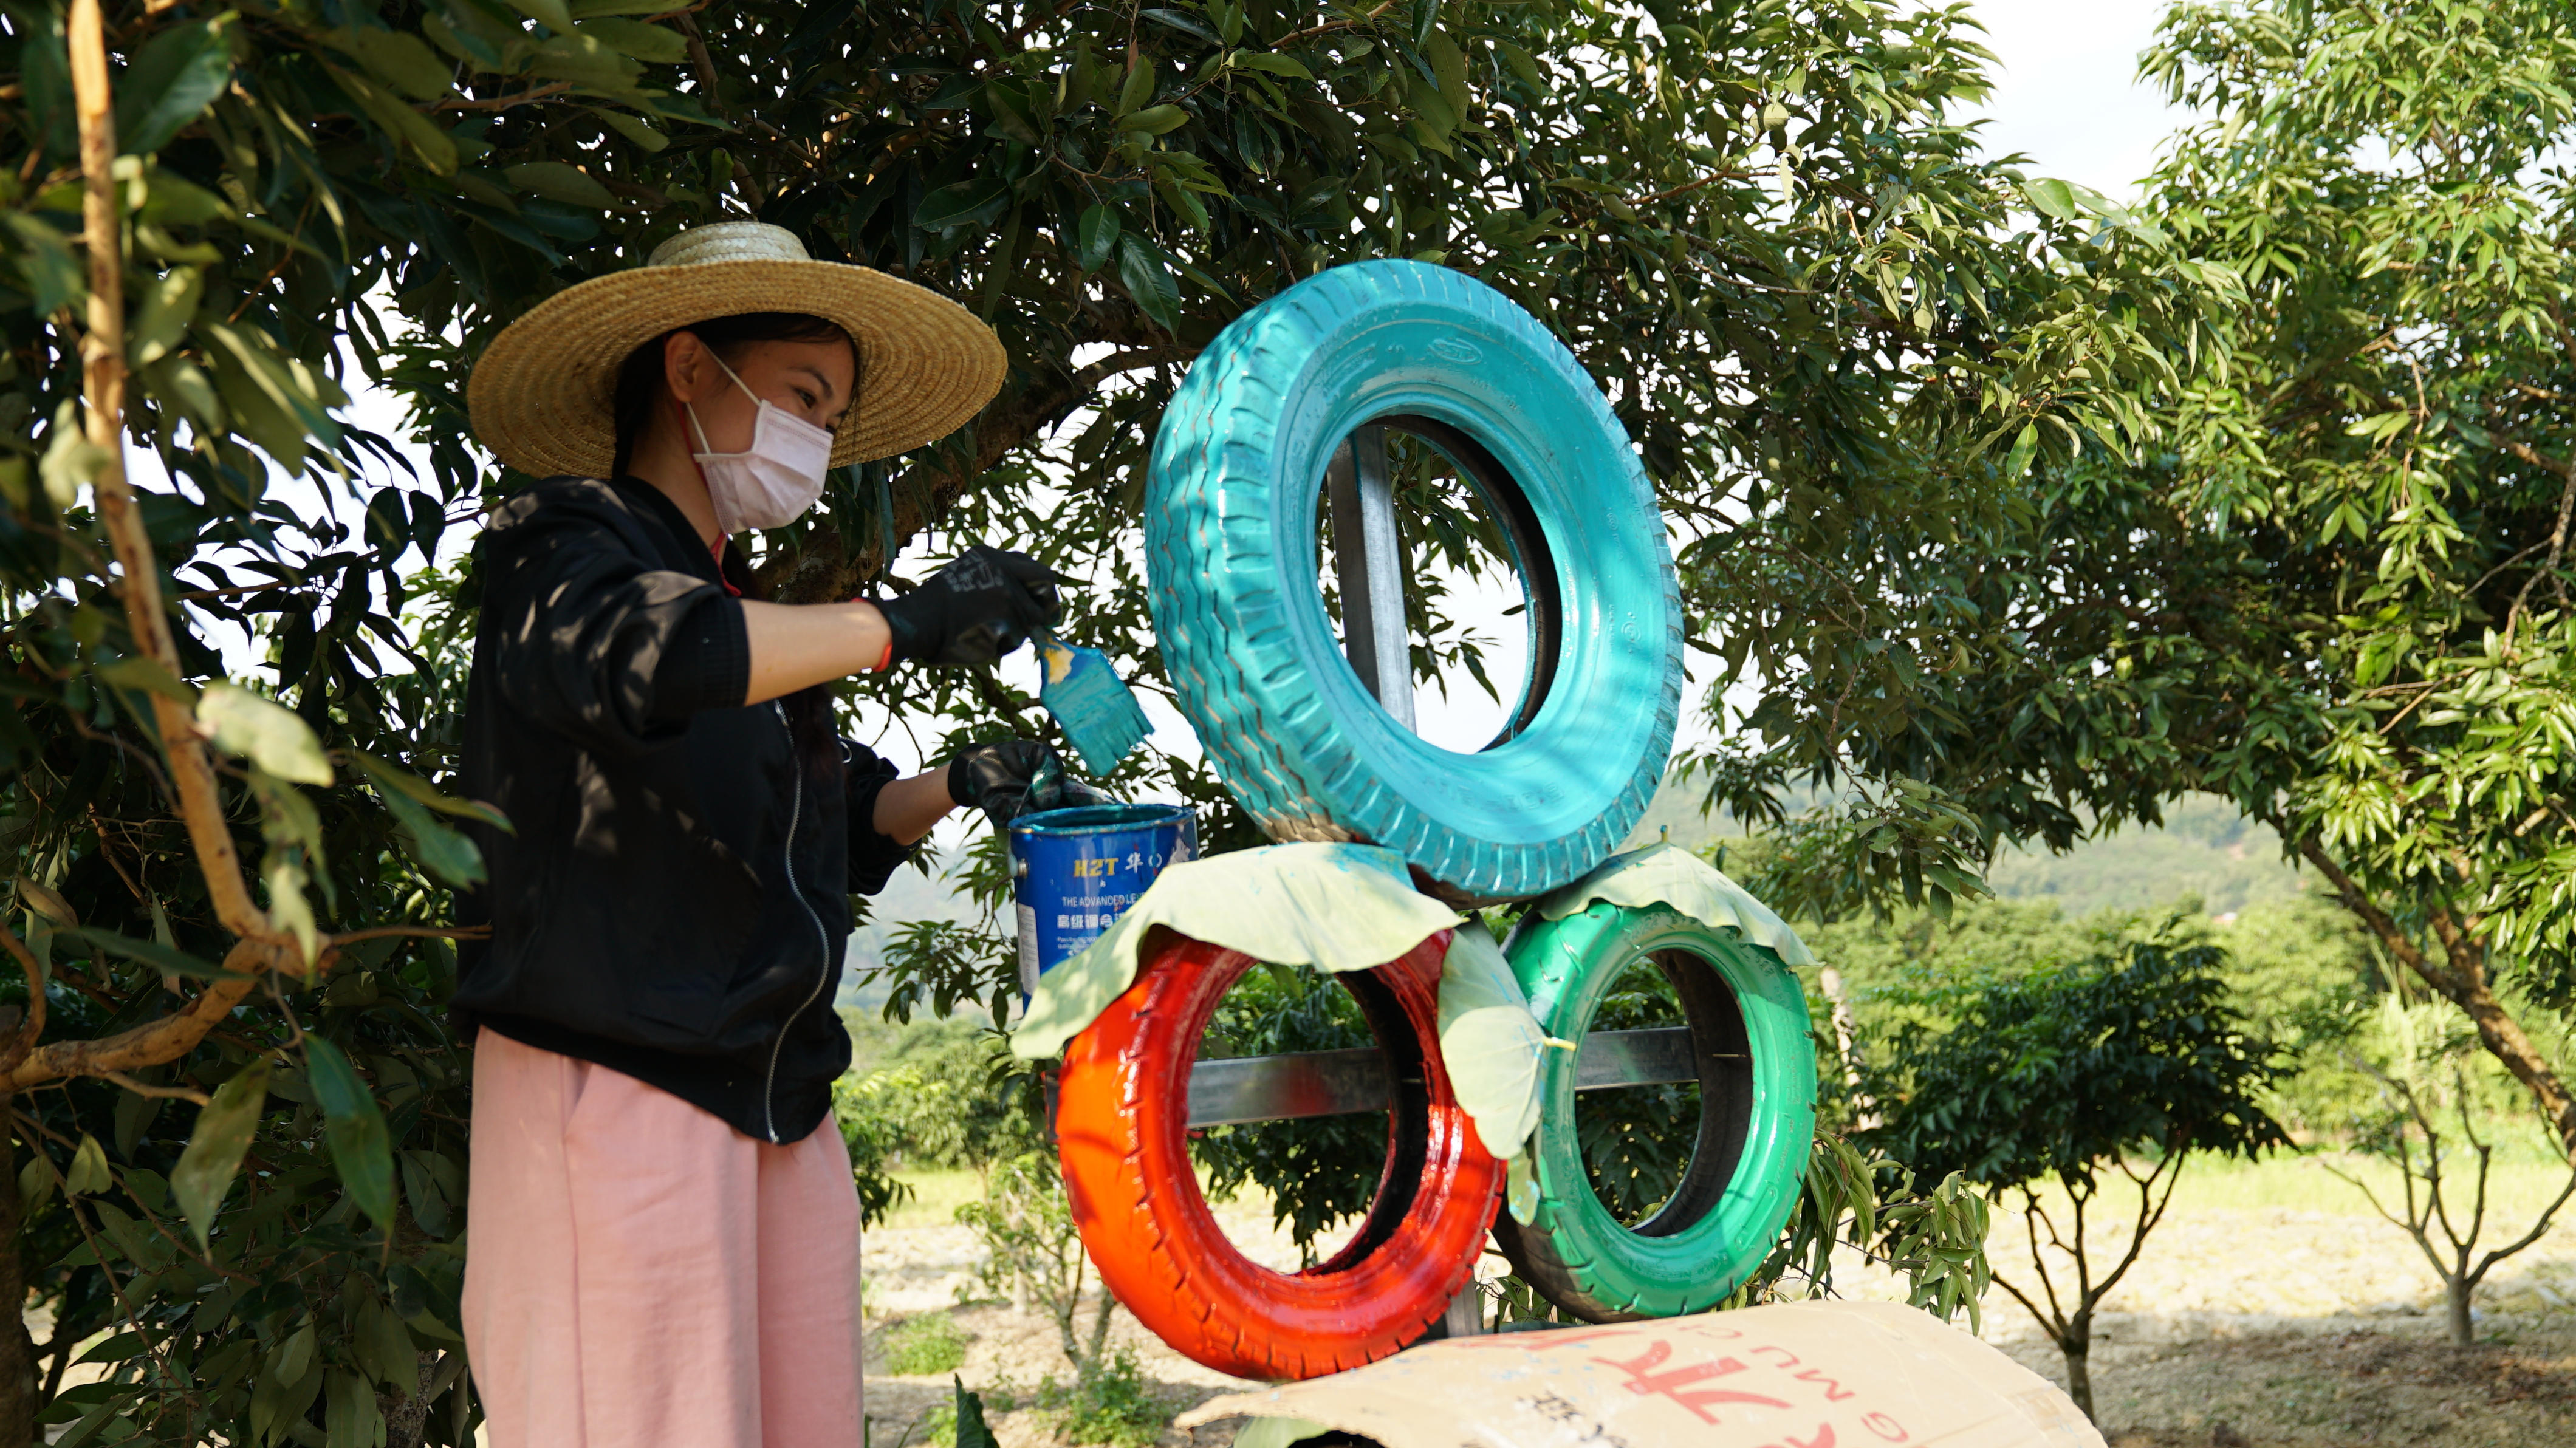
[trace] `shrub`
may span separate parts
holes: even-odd
[[[1060,1440],[1076,1445],[1107,1445],[1111,1448],[1145,1448],[1157,1442],[1174,1417],[1171,1408],[1151,1395],[1134,1351],[1122,1347],[1107,1354],[1069,1387],[1059,1387],[1051,1377],[1037,1389],[1037,1407],[1051,1418]]]

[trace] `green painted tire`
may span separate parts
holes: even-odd
[[[1674,983],[1693,1037],[1702,1101],[1700,1133],[1680,1182],[1666,1204],[1634,1229],[1622,1224],[1599,1199],[1589,1182],[1575,1126],[1575,1053],[1550,1052],[1535,1150],[1539,1203],[1529,1225],[1501,1216],[1493,1234],[1520,1277],[1562,1310],[1591,1323],[1658,1318],[1709,1310],[1733,1291],[1770,1252],[1800,1196],[1813,1138],[1816,1078],[1810,1019],[1802,986],[1773,953],[1664,907],[1640,910],[1596,903],[1583,912],[1552,923],[1532,913],[1506,942],[1505,951],[1544,1029],[1562,1039],[1582,1041],[1604,996],[1630,967],[1652,962]]]

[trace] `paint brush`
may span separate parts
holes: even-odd
[[[1129,686],[1118,675],[1106,655],[1097,649],[1071,646],[1042,631],[1035,638],[1043,673],[1040,700],[1092,775],[1106,777],[1151,730],[1151,726]]]

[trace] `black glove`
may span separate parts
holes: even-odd
[[[935,665],[991,665],[1020,645],[1034,629],[1052,624],[1062,613],[1056,574],[1025,554],[976,545],[912,592],[877,603],[892,632],[893,658]]]
[[[948,788],[953,804],[981,809],[998,829],[1024,813],[1106,802],[1109,797],[1066,774],[1054,750],[1042,741],[1009,740],[970,746],[953,757],[948,766]]]

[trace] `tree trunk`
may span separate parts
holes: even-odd
[[[26,1292],[20,1249],[21,1213],[14,1142],[5,1154],[6,1174],[0,1176],[0,1299],[9,1305],[7,1321],[0,1325],[0,1448],[28,1448],[37,1441],[35,1420],[37,1391],[34,1346],[24,1324]],[[12,1101],[10,1093],[0,1092],[0,1122],[7,1119]],[[12,1140],[0,1134],[0,1141]]]
[[[2456,1346],[2467,1347],[2475,1344],[2470,1306],[2475,1286],[2464,1278],[2451,1277],[2446,1280],[2447,1325],[2451,1342]]]
[[[2077,1326],[2059,1341],[2067,1372],[2069,1394],[2089,1421],[2096,1421],[2093,1392],[2089,1371],[2089,1326]]]
[[[2300,839],[2298,851],[2328,879],[2346,908],[2366,925],[2391,955],[2467,1015],[2477,1032],[2482,1048],[2498,1060],[2528,1091],[2571,1159],[2576,1159],[2576,1093],[2571,1093],[2547,1058],[2491,990],[2484,966],[2484,949],[2446,909],[2430,912],[2449,958],[2448,965],[2429,958],[2388,912],[2380,907],[2345,870],[2312,839]]]

